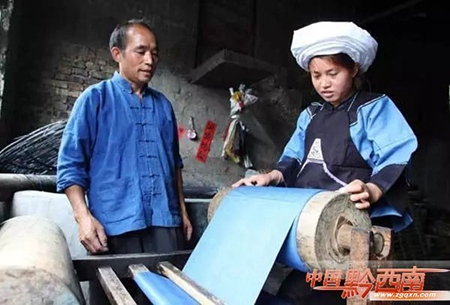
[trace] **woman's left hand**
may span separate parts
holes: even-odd
[[[376,185],[372,183],[364,183],[363,181],[356,179],[347,185],[338,190],[339,192],[348,193],[350,194],[350,200],[355,202],[355,207],[359,209],[365,209],[369,208],[371,204],[376,202],[382,197],[383,193],[380,188]]]

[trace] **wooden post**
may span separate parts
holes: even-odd
[[[350,250],[350,268],[360,270],[361,272],[365,270],[369,267],[369,260],[371,236],[371,231],[369,230],[357,228],[353,228],[351,232],[351,244],[352,246]],[[363,298],[359,295],[354,297],[347,299],[347,305],[367,305],[368,301],[367,298]]]
[[[393,250],[393,233],[391,229],[385,227],[377,226],[373,226],[372,231],[374,234],[374,244],[373,251],[371,251],[371,255],[370,259],[371,263],[371,268],[375,277],[376,272],[382,263],[384,268],[392,268]],[[369,304],[372,305],[391,305],[393,301],[370,301]]]

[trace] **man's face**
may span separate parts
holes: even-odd
[[[119,64],[120,74],[129,81],[141,87],[148,83],[154,74],[158,60],[158,48],[155,35],[143,26],[136,25],[128,28],[126,46],[124,50],[119,50],[118,48],[114,48],[111,50],[113,57]]]

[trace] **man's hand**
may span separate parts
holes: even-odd
[[[177,167],[176,170],[176,184],[178,195],[178,199],[180,207],[180,211],[182,219],[182,225],[183,231],[186,241],[190,241],[192,234],[193,228],[192,230],[192,225],[189,218],[186,208],[184,196],[183,185],[182,171],[181,168]]]
[[[79,232],[79,240],[83,245],[90,253],[95,254],[108,251],[107,244],[107,237],[104,230],[103,226],[89,213],[88,213],[81,217],[77,217],[78,226]]]
[[[85,201],[84,191],[79,185],[72,185],[64,191],[70,201],[74,214],[75,219],[78,224],[79,234],[79,240],[88,251],[93,254],[108,251],[107,244],[107,238],[103,226],[93,217],[88,208]]]
[[[382,197],[383,193],[380,188],[376,185],[372,183],[364,183],[363,181],[356,179],[344,187],[338,190],[339,192],[348,193],[350,194],[350,200],[355,202],[355,207],[359,209],[365,209],[369,208],[371,204],[376,202]]]
[[[262,174],[254,175],[250,177],[241,179],[232,185],[233,188],[238,187],[242,185],[251,186],[266,186],[272,184],[277,184],[284,180],[283,179],[282,173],[277,170],[274,170],[266,174]]]
[[[183,231],[186,241],[190,241],[191,239],[193,230],[192,225],[188,216],[187,213],[183,213],[182,218]]]

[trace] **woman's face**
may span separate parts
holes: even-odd
[[[313,85],[315,89],[324,100],[330,103],[335,107],[349,98],[354,93],[353,84],[353,79],[356,75],[358,71],[357,64],[352,71],[334,63],[328,57],[314,57],[309,64],[309,68]]]

